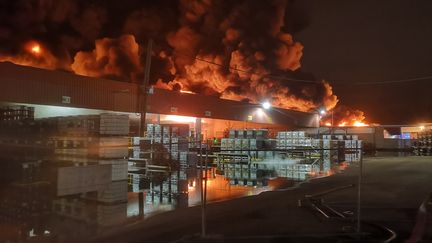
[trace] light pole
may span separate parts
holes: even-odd
[[[326,115],[327,111],[326,112],[325,108],[321,108],[319,111],[319,118],[318,133],[318,140],[319,138],[319,132],[321,125],[320,126],[322,116]]]

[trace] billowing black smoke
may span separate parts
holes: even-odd
[[[333,108],[338,101],[329,84],[325,81],[313,83],[293,82],[292,79],[314,79],[300,71],[303,46],[295,40],[291,34],[307,26],[307,17],[298,10],[294,1],[280,0],[263,1],[259,0],[205,0],[151,1],[131,0],[126,3],[115,0],[104,1],[44,0],[17,0],[15,1],[1,1],[0,6],[0,60],[52,69],[66,69],[84,75],[109,78],[123,81],[142,82],[145,45],[150,37],[154,40],[151,83],[163,88],[177,89],[219,96],[224,98],[257,102],[264,99],[272,101],[273,105],[305,111],[309,111],[321,106]],[[41,51],[34,52],[35,43],[39,44]]]

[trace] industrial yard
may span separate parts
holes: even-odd
[[[135,242],[143,240],[167,242],[174,240],[205,242],[225,239],[229,242],[252,239],[267,242],[277,238],[302,240],[327,235],[329,241],[345,238],[353,240],[392,239],[406,239],[414,237],[425,239],[430,236],[429,226],[430,208],[423,212],[425,220],[417,220],[417,214],[423,202],[427,205],[432,168],[429,155],[430,137],[429,126],[416,134],[423,153],[418,152],[419,146],[413,146],[412,153],[402,157],[376,157],[369,155],[358,135],[344,133],[310,134],[302,130],[276,130],[260,128],[230,129],[223,138],[204,139],[200,135],[200,119],[192,123],[177,122],[147,123],[144,137],[131,136],[130,114],[108,113],[37,118],[39,107],[16,105],[1,107],[0,135],[2,168],[1,179],[3,183],[1,204],[5,213],[4,222],[11,227],[22,230],[8,236],[4,234],[5,240],[40,238],[47,242],[73,242],[79,240],[119,242]],[[78,234],[72,234],[64,229],[78,223]],[[165,225],[157,230],[149,230],[161,224]]]
[[[344,220],[328,219],[307,206],[299,207],[298,200],[304,199],[306,195],[315,194],[357,183],[358,177],[358,166],[352,166],[343,172],[333,176],[313,180],[301,184],[298,188],[262,193],[258,195],[229,201],[211,204],[207,206],[208,232],[208,239],[200,239],[196,237],[200,232],[200,208],[196,207],[184,209],[155,216],[146,221],[97,240],[104,240],[131,242],[153,241],[166,242],[183,239],[176,242],[217,242],[221,241],[226,242],[265,242],[284,241],[301,242],[308,241],[333,242],[340,238],[350,239],[356,239],[356,220],[348,219]],[[387,157],[365,158],[364,163],[361,203],[361,216],[363,231],[379,231],[377,234],[383,241],[392,237],[391,231],[386,231],[384,227],[396,232],[395,241],[399,242],[411,238],[416,243],[422,233],[431,237],[431,226],[424,221],[424,213],[419,209],[423,202],[430,211],[425,201],[430,200],[430,191],[432,167],[429,157]],[[357,196],[357,187],[347,188],[323,195],[324,202],[339,211],[351,216],[356,214]],[[372,230],[369,224],[376,224],[382,228]],[[367,235],[363,240],[369,239]]]

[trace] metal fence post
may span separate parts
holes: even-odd
[[[357,233],[359,233],[360,238],[361,229],[361,190],[363,171],[363,150],[364,149],[360,148],[360,152],[359,169],[358,181],[357,202]],[[358,151],[358,143],[356,146],[356,151]]]

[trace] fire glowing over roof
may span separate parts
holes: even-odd
[[[41,52],[41,50],[40,45],[36,44],[31,47],[31,52],[35,54],[40,54]]]
[[[180,90],[180,93],[195,94],[197,94],[191,91],[185,90]]]

